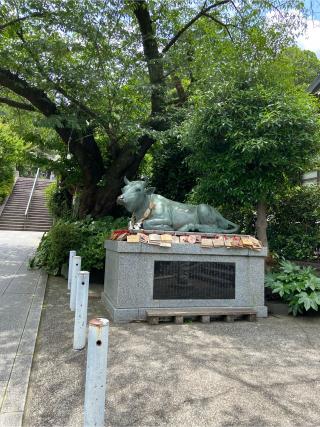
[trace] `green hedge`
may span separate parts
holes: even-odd
[[[295,261],[311,261],[320,260],[318,253],[320,249],[320,186],[314,185],[308,186],[297,186],[291,189],[285,197],[279,198],[268,208],[268,227],[267,231],[269,248],[271,252],[280,258]],[[256,214],[255,210],[240,206],[236,206],[230,201],[229,205],[216,206],[223,215],[240,225],[240,233],[255,235],[255,230]]]
[[[101,270],[104,268],[105,251],[104,246],[104,241],[109,237],[112,230],[127,227],[128,221],[126,218],[115,219],[111,217],[106,217],[95,221],[91,218],[75,222],[60,220],[44,235],[34,257],[30,261],[30,267],[35,268],[44,268],[48,273],[56,275],[60,274],[62,265],[67,262],[70,250],[76,250],[78,255],[82,257],[82,269],[90,271],[93,268]]]
[[[270,250],[283,258],[291,260],[316,260],[318,257],[315,253],[320,246],[320,187],[315,185],[310,186],[296,187],[284,198],[280,200],[272,207],[268,222],[268,237]]]

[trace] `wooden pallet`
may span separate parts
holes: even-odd
[[[244,318],[250,321],[256,321],[256,311],[250,308],[242,307],[229,308],[217,307],[206,307],[198,308],[169,308],[150,309],[146,310],[147,320],[151,325],[159,324],[160,319],[162,320],[170,318],[173,319],[175,324],[183,324],[185,318],[200,318],[202,323],[209,323],[214,318],[221,318],[228,322],[233,322],[237,318]]]

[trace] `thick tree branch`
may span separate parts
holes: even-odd
[[[20,102],[10,99],[4,97],[0,97],[0,103],[9,105],[9,106],[20,109],[28,111],[35,111],[35,109],[32,105]]]
[[[164,83],[163,70],[162,55],[160,54],[152,22],[147,3],[145,0],[134,0],[134,13],[138,22],[142,39],[144,54],[148,67],[149,77],[151,85],[151,105],[152,115],[156,115],[163,112],[165,108],[164,90],[163,83]]]
[[[35,12],[28,15],[21,17],[13,19],[12,20],[0,25],[0,31],[2,31],[9,26],[17,23],[22,22],[30,18],[39,17],[43,17],[48,13],[46,12]]]
[[[10,71],[0,67],[0,85],[9,89],[13,92],[27,100],[38,110],[42,113],[47,117],[54,114],[57,114],[57,108],[54,102],[49,99],[45,92],[37,88],[30,85],[26,81]]]
[[[166,53],[177,41],[187,29],[191,27],[197,20],[204,16],[211,10],[218,7],[231,2],[231,0],[221,0],[207,7],[201,9],[199,13],[196,15],[181,28],[171,39],[162,50],[162,53]]]
[[[96,184],[104,173],[104,166],[102,156],[91,131],[88,135],[70,127],[67,123],[62,127],[56,126],[55,130],[61,138],[64,143],[70,145],[70,150],[75,156],[83,171],[86,182],[90,185]],[[27,100],[31,103],[33,107],[47,117],[61,114],[55,103],[51,101],[44,91],[31,85],[17,75],[6,69],[0,68],[0,85],[8,89]]]

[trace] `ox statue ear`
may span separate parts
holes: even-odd
[[[130,182],[125,175],[124,179],[124,183],[127,185],[131,183]]]
[[[150,195],[151,195],[155,192],[156,188],[154,187],[150,187],[145,190],[145,194]]]

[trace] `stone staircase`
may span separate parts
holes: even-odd
[[[0,230],[17,230],[40,231],[48,231],[52,225],[52,219],[46,206],[44,190],[52,181],[45,179],[38,179],[36,185],[31,202],[27,219],[25,221],[25,212],[33,184],[35,178],[26,178],[20,177],[16,182],[13,191],[8,200],[0,217]]]

